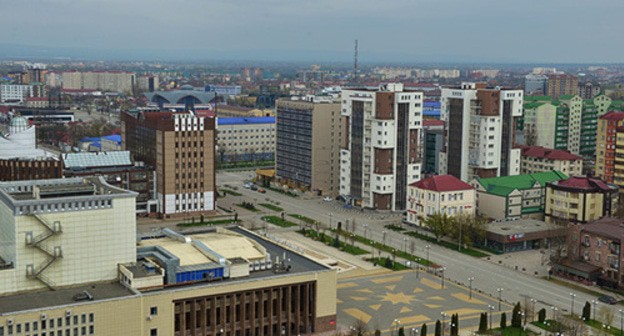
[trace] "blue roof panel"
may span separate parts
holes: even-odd
[[[275,117],[232,117],[230,118],[217,118],[217,125],[232,125],[253,124],[275,124]]]

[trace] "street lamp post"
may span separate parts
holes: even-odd
[[[504,290],[504,288],[497,288],[497,291],[499,295],[498,306],[498,310],[501,311],[502,297],[502,293]]]
[[[368,236],[368,224],[364,224],[364,233],[365,239],[369,239]]]
[[[334,215],[330,212],[329,214],[328,212],[329,218],[329,225],[330,229],[333,229],[332,222],[332,215]]]
[[[534,321],[535,313],[535,305],[537,301],[536,299],[532,298],[531,297],[530,301],[532,305],[531,316],[532,323]]]
[[[382,234],[383,245],[386,246],[386,236],[387,232],[388,231],[384,230],[383,229]]]
[[[429,264],[430,266],[429,257],[429,251],[431,247],[431,245],[427,245],[424,247],[426,251],[427,268],[428,271],[429,269]]]
[[[493,310],[494,312],[495,307],[492,305],[488,305],[489,310],[490,312],[489,321],[489,325],[490,325],[489,329],[492,330]]]
[[[416,257],[415,265],[416,267],[416,277],[419,278],[419,274],[420,266],[419,264],[420,258]]]
[[[469,290],[470,288],[469,295],[469,299],[472,299],[472,282],[474,281],[474,277],[470,277],[468,278],[469,284]]]
[[[620,320],[620,335],[623,336],[624,336],[624,310],[620,309],[617,311],[619,311],[621,319]]]
[[[557,307],[551,306],[551,309],[553,313],[552,314],[552,320],[556,320],[556,313],[558,309]]]
[[[407,254],[407,239],[408,241],[407,237],[403,237],[403,245],[404,249],[403,249],[405,254]]]
[[[397,335],[400,323],[401,322],[397,319],[394,319],[392,325],[391,332],[391,336],[395,336]]]
[[[574,302],[576,295],[575,293],[570,293],[571,301],[571,314],[574,315]]]
[[[592,303],[593,315],[593,320],[597,319],[596,318],[596,307],[598,303],[598,301],[596,300],[592,300],[591,303]]]
[[[441,312],[442,321],[441,328],[442,328],[441,332],[441,336],[444,336],[445,326],[445,319],[448,315],[444,312]]]
[[[444,272],[446,269],[446,267],[443,267],[439,270],[441,270],[441,288],[444,288],[445,282],[445,277]]]

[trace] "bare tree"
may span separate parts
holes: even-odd
[[[360,319],[356,319],[352,325],[350,326],[351,336],[365,336],[369,334],[369,331],[368,324]]]
[[[614,317],[614,313],[612,309],[611,308],[604,305],[602,305],[599,310],[598,315],[599,313],[599,317],[598,320],[602,321],[607,325],[612,325]]]

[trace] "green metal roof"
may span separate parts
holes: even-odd
[[[549,96],[525,96],[524,99],[524,101],[550,101],[551,99],[551,97]]]
[[[531,189],[537,181],[541,187],[545,187],[546,183],[556,181],[567,179],[569,177],[560,171],[552,171],[550,172],[544,172],[532,174],[487,178],[477,178],[477,182],[489,193],[501,196],[506,196],[514,190],[518,189],[519,190]]]
[[[522,214],[533,213],[538,213],[543,211],[545,209],[541,206],[536,206],[532,207],[526,207],[522,208],[521,212]]]
[[[545,104],[547,103],[545,102],[526,102],[528,103],[524,103],[524,105],[523,105],[525,109],[533,109]]]
[[[560,95],[559,98],[561,100],[569,100],[573,98],[575,96],[573,95]]]

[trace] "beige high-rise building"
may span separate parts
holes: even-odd
[[[578,77],[572,75],[566,74],[553,74],[548,76],[546,88],[546,95],[550,96],[555,99],[562,95],[578,95]]]
[[[342,133],[341,126],[340,103],[328,101],[317,102],[314,98],[306,99],[292,98],[278,100],[276,104],[277,115],[276,120],[276,176],[281,183],[317,192],[321,194],[335,196],[339,194],[340,162],[340,144]]]
[[[136,113],[124,112],[121,116],[122,139],[123,149],[131,151],[137,161],[142,161],[156,169],[156,196],[158,203],[157,211],[161,217],[168,217],[174,215],[182,216],[188,214],[214,211],[216,202],[215,193],[216,184],[215,179],[215,118],[198,117],[188,112],[142,112]]]
[[[72,90],[97,90],[118,92],[129,93],[133,92],[136,82],[136,76],[134,72],[116,71],[65,71],[61,73],[62,79],[62,88]]]

